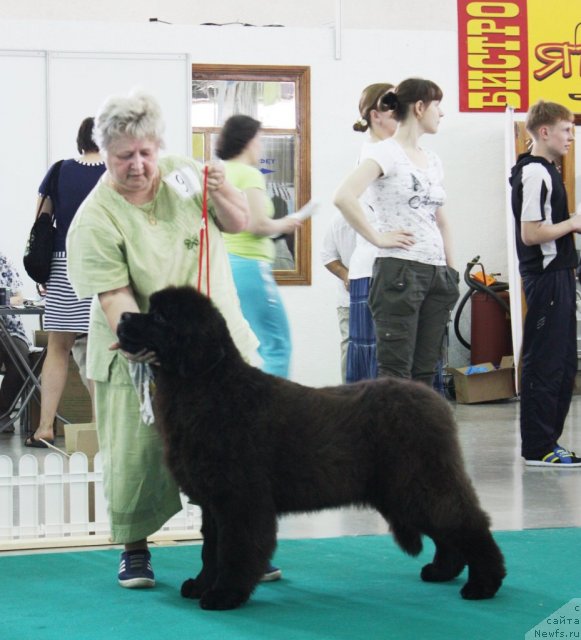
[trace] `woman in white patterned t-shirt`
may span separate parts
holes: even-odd
[[[440,107],[443,92],[436,84],[428,80],[413,78],[404,81],[383,98],[386,107],[393,109],[400,126],[393,137],[368,147],[358,167],[341,185],[335,197],[335,204],[358,233],[378,248],[369,300],[376,331],[379,375],[411,378],[431,385],[450,314],[458,297],[458,274],[452,266],[450,233],[443,207],[446,195],[442,184],[443,173],[440,160],[434,153],[420,146],[419,141],[423,133],[435,134],[443,114]],[[376,221],[371,225],[358,200],[365,191],[367,202],[376,212]]]

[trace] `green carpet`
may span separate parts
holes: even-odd
[[[178,640],[199,638],[205,640],[289,639],[370,640],[418,639],[457,640],[522,640],[527,631],[572,599],[581,596],[581,529],[553,529],[518,532],[499,532],[494,535],[507,558],[508,576],[497,597],[491,600],[474,602],[461,600],[458,592],[465,578],[445,584],[425,584],[418,579],[421,566],[430,559],[433,548],[429,540],[421,558],[409,558],[396,547],[390,536],[280,541],[275,560],[285,573],[281,582],[259,585],[251,601],[239,610],[224,612],[203,612],[194,601],[182,599],[178,593],[183,579],[195,575],[200,565],[200,546],[174,546],[153,549],[153,563],[158,585],[153,590],[137,591],[121,589],[115,581],[119,551],[105,550],[0,557],[0,640]]]

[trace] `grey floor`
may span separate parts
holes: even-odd
[[[518,426],[518,400],[478,405],[453,405],[458,425],[461,442],[468,471],[473,480],[483,506],[491,516],[494,529],[499,530],[581,526],[581,469],[558,470],[539,468],[525,468],[519,454],[520,440]],[[388,532],[385,523],[373,510],[342,509],[310,515],[289,516],[281,519],[278,534],[283,538],[306,538],[378,534]],[[581,451],[581,396],[574,396],[572,405],[561,444],[576,451]],[[46,455],[46,450],[23,448],[21,435],[17,434],[0,434],[0,454],[6,454],[17,460],[23,453],[33,452],[39,456]],[[64,446],[63,438],[57,438],[57,446]]]

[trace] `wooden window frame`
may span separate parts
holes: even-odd
[[[262,82],[291,82],[295,84],[296,129],[291,131],[267,128],[268,133],[291,133],[297,136],[297,159],[296,174],[297,192],[296,196],[297,208],[304,206],[311,198],[310,97],[310,66],[272,66],[197,64],[192,64],[192,81],[225,80],[232,80]],[[304,222],[301,228],[297,231],[294,256],[295,266],[294,270],[275,270],[274,273],[277,283],[281,285],[311,285],[311,223],[310,219]],[[192,133],[214,132],[217,128],[203,128],[192,126]],[[205,144],[205,154],[207,149]]]

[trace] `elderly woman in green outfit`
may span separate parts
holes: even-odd
[[[190,159],[173,156],[158,157],[162,141],[163,124],[158,104],[151,96],[135,92],[126,97],[112,97],[105,103],[96,117],[95,138],[104,155],[107,171],[80,208],[70,229],[67,246],[69,276],[78,297],[93,296],[88,351],[88,374],[95,382],[97,428],[104,465],[104,480],[113,541],[125,545],[117,578],[123,587],[152,587],[155,583],[146,539],[182,508],[178,489],[163,461],[162,443],[158,434],[142,415],[139,399],[132,381],[129,362],[150,363],[155,361],[155,353],[142,353],[132,356],[119,350],[116,341],[116,328],[123,312],[145,312],[151,293],[170,285],[198,284],[198,264],[207,265],[207,254],[200,261],[202,218],[202,168]],[[208,228],[211,297],[226,319],[232,336],[242,354],[249,357],[258,343],[241,312],[220,230],[237,233],[246,227],[249,215],[245,197],[225,180],[223,167],[210,164],[208,168],[209,221]],[[208,280],[204,271],[201,281],[203,292]]]

